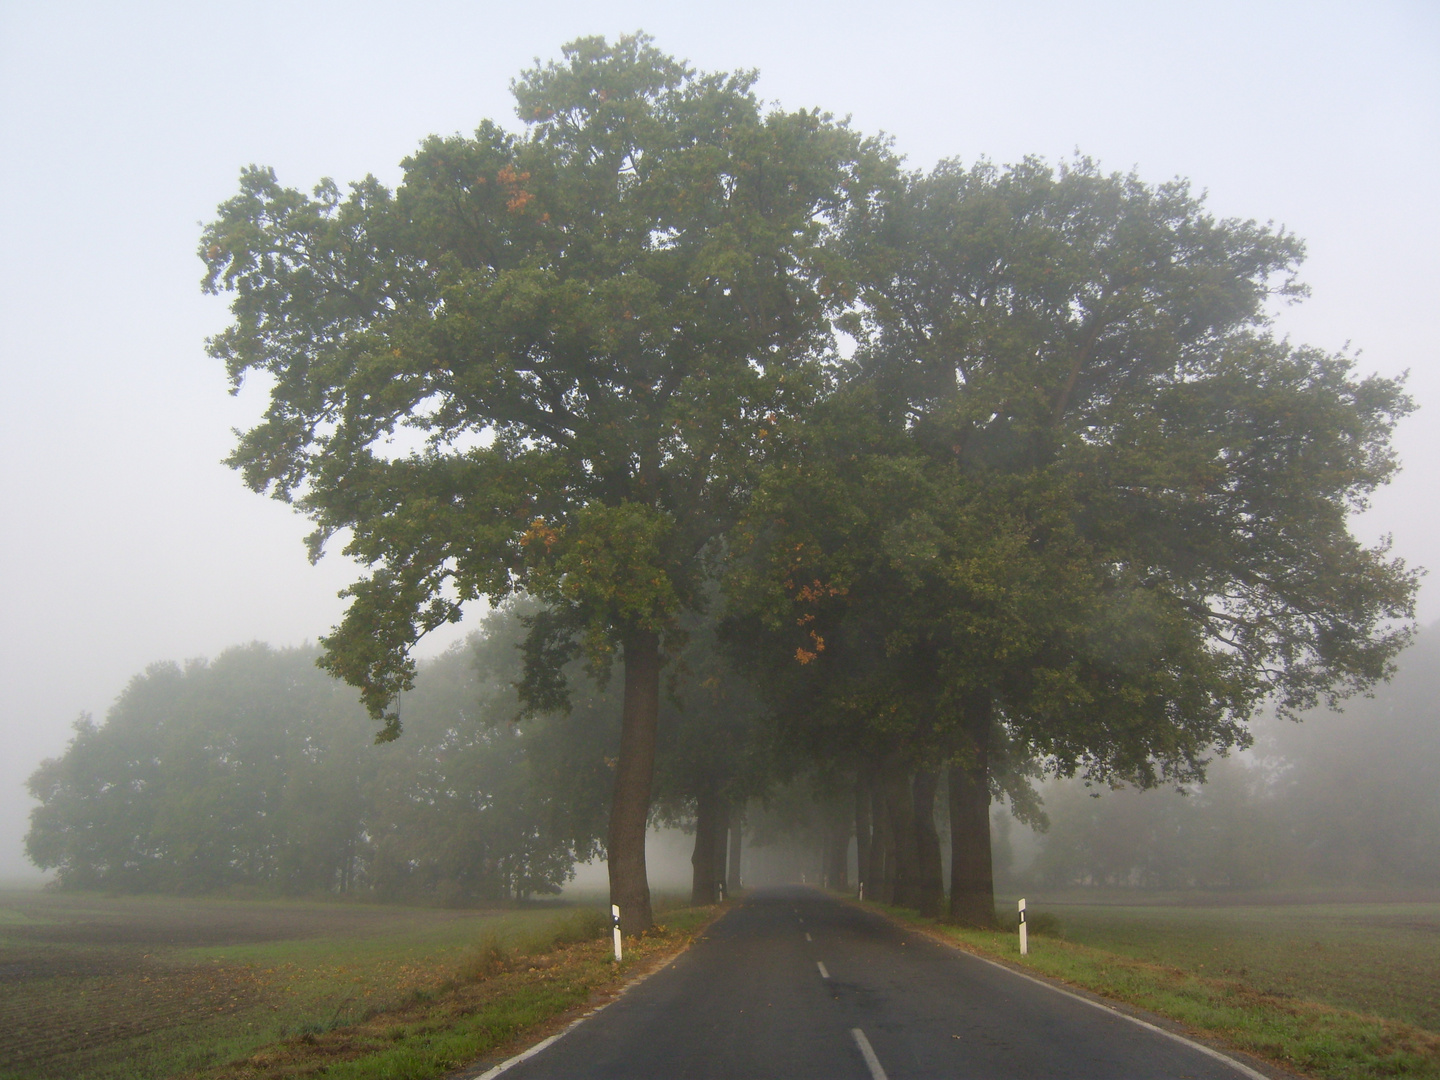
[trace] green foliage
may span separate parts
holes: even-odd
[[[618,506],[590,505],[577,510],[569,527],[551,528],[538,517],[521,539],[531,570],[528,588],[533,595],[551,601],[559,610],[573,614],[583,634],[583,647],[593,671],[607,670],[614,647],[611,630],[618,625],[660,632],[670,627],[682,604],[672,579],[654,569],[663,562],[663,551],[671,542],[675,521],[667,514],[644,504],[625,502]]]
[[[671,665],[661,709],[656,782],[664,819],[690,822],[694,799],[703,791],[712,793],[723,803],[736,808],[767,791],[781,769],[775,753],[771,722],[749,679],[735,668],[716,640],[716,621],[692,618],[681,621],[685,644]]]
[[[508,611],[489,618],[485,633],[428,665],[403,705],[413,738],[391,747],[366,747],[363,716],[352,694],[314,667],[314,649],[272,650],[259,644],[226,651],[209,664],[156,665],[130,683],[101,726],[82,718],[65,756],[42,763],[29,782],[40,804],[34,811],[26,848],[37,866],[56,869],[62,886],[162,892],[207,892],[244,887],[283,893],[346,892],[433,903],[468,903],[557,892],[576,863],[597,853],[611,780],[606,760],[617,738],[613,701],[597,694],[584,694],[569,713],[539,716],[522,730],[515,727],[522,623]]]
[[[733,547],[734,636],[824,744],[833,736],[943,753],[970,693],[992,697],[1019,758],[1041,757],[1057,772],[1151,784],[1202,779],[1209,752],[1247,744],[1246,721],[1267,697],[1285,714],[1360,692],[1389,674],[1408,636],[1417,576],[1381,547],[1366,549],[1348,534],[1347,519],[1394,470],[1389,434],[1412,405],[1397,381],[1355,376],[1353,361],[1272,338],[1265,304],[1304,295],[1294,276],[1303,247],[1291,236],[1251,222],[1215,220],[1181,182],[1152,187],[1080,160],[1056,170],[1034,159],[1006,169],[944,165],[906,180],[848,238],[871,272],[848,326],[860,345],[840,392],[788,441],[789,458],[772,463]]]
[[[369,566],[341,625],[325,640],[325,666],[359,688],[377,719],[415,674],[406,652],[420,634],[457,617],[463,602],[527,591],[566,611],[597,662],[630,631],[663,628],[699,598],[702,552],[733,520],[753,479],[772,417],[804,407],[819,382],[817,362],[831,344],[828,317],[847,301],[847,261],[831,241],[840,223],[885,166],[882,150],[817,112],[764,112],[752,92],[753,74],[696,74],[637,36],[572,42],[562,60],[523,73],[513,87],[525,133],[513,136],[487,120],[472,137],[430,138],[404,163],[404,180],[393,193],[369,177],[344,192],[327,179],[309,196],[281,185],[270,170],[250,167],[201,240],[206,291],[232,293],[233,324],[209,343],[237,386],[253,370],[273,377],[269,409],[229,458],[251,487],[294,503],[316,523],[311,554],[344,530],[347,554]],[[406,456],[386,448],[397,431],[422,443]],[[380,738],[399,734],[392,713]]]
[[[26,850],[39,867],[57,869],[60,883],[69,886],[201,893],[241,884],[257,884],[292,893],[345,888],[351,879],[366,815],[365,789],[375,781],[375,764],[355,735],[354,702],[314,668],[312,650],[273,650],[259,644],[231,649],[211,663],[157,664],[132,681],[100,726],[82,717],[66,755],[44,762],[28,781],[31,793],[42,804],[34,810]]]
[[[581,694],[568,712],[538,715],[522,728],[514,724],[522,709],[514,688],[520,677],[523,624],[514,612],[490,615],[483,634],[425,668],[403,705],[409,735],[380,754],[386,763],[375,793],[367,877],[376,894],[386,899],[459,902],[554,893],[570,877],[574,864],[598,854],[598,839],[603,833],[611,777],[605,763],[618,738],[613,699],[600,694]]]

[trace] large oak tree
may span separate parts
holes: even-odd
[[[830,240],[843,216],[865,203],[869,168],[885,166],[879,150],[817,112],[765,112],[752,93],[753,74],[697,74],[637,37],[577,40],[559,61],[527,71],[513,84],[523,135],[485,121],[473,137],[430,138],[408,160],[396,191],[369,177],[344,190],[324,180],[309,197],[253,166],[202,238],[206,290],[232,293],[233,324],[209,344],[237,387],[250,371],[269,375],[270,407],[230,456],[252,488],[293,503],[316,523],[311,553],[344,533],[344,551],[371,569],[351,587],[345,619],[324,641],[328,669],[357,686],[388,740],[400,732],[387,707],[415,671],[406,653],[422,633],[457,618],[464,603],[524,591],[549,603],[532,640],[530,690],[540,698],[577,639],[601,668],[617,653],[624,665],[623,726],[608,841],[612,897],[629,932],[651,925],[643,839],[650,803],[661,665],[678,614],[699,604],[703,555],[741,507],[771,427],[812,393],[814,361],[830,346],[829,317],[846,296],[846,269]]]
[[[768,506],[742,534],[744,604],[832,694],[840,687],[862,728],[900,744],[951,740],[952,915],[981,923],[994,917],[988,840],[989,756],[996,728],[1061,773],[1147,785],[1203,778],[1207,754],[1247,744],[1246,719],[1268,698],[1286,715],[1363,690],[1388,674],[1412,619],[1415,576],[1381,547],[1365,548],[1349,534],[1348,518],[1395,469],[1389,434],[1411,405],[1397,381],[1356,375],[1352,358],[1296,346],[1271,334],[1269,303],[1304,295],[1294,276],[1304,249],[1291,235],[1254,222],[1215,219],[1181,181],[1153,187],[1081,160],[1058,170],[1031,159],[1011,168],[942,166],[907,180],[852,238],[874,272],[850,327],[861,344],[845,391],[857,404],[797,444],[811,449],[772,468],[757,507]]]

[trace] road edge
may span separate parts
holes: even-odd
[[[694,930],[680,946],[650,959],[626,981],[617,988],[599,991],[602,1000],[575,1007],[537,1026],[543,1029],[559,1022],[564,1025],[558,1030],[497,1063],[489,1055],[446,1076],[445,1080],[493,1080],[512,1068],[535,1056],[588,1020],[619,1000],[633,988],[673,963],[693,946],[710,928],[739,904],[722,904],[712,917]]]

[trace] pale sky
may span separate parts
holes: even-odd
[[[704,69],[759,68],[761,95],[788,107],[821,106],[867,131],[886,130],[914,165],[1081,152],[1152,182],[1187,176],[1219,214],[1280,222],[1308,241],[1311,300],[1281,314],[1281,325],[1297,342],[1362,349],[1361,368],[1391,374],[1407,369],[1422,411],[1398,433],[1405,471],[1355,528],[1367,540],[1388,533],[1409,562],[1440,568],[1435,509],[1440,452],[1440,365],[1432,329],[1440,304],[1440,6],[1429,2],[967,2],[498,3],[484,2],[34,3],[0,0],[0,739],[0,877],[25,873],[26,778],[42,758],[62,752],[79,712],[102,716],[129,678],[154,661],[210,655],[254,638],[280,645],[312,640],[336,622],[352,568],[336,557],[310,567],[300,542],[307,525],[285,507],[251,494],[219,460],[264,402],[255,393],[234,399],[201,342],[227,322],[225,302],[200,295],[197,235],[249,162],[274,166],[283,182],[308,189],[319,177],[398,179],[398,162],[428,133],[470,132],[486,116],[513,126],[509,80],[575,36],[647,30],[664,49]],[[1440,619],[1440,582],[1422,590],[1421,621]]]

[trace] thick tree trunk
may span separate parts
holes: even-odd
[[[992,719],[991,698],[987,690],[966,702],[964,721],[970,745],[965,759],[950,766],[948,774],[952,864],[951,875],[950,918],[959,923],[983,927],[994,926],[995,915],[989,813],[988,752]]]
[[[622,932],[630,935],[651,929],[653,921],[645,858],[645,840],[652,789],[658,718],[660,662],[658,634],[639,630],[628,635],[624,644],[624,690],[621,739],[607,839],[608,867],[611,903],[620,906]]]
[[[867,774],[862,770],[858,770],[856,779],[854,797],[855,831],[857,846],[857,882],[862,888],[868,879],[870,868],[871,832],[871,817],[870,790]]]
[[[916,774],[914,785],[914,800],[915,834],[917,849],[918,907],[921,914],[935,919],[941,916],[944,903],[943,863],[941,856],[939,836],[935,824],[935,802],[939,779],[938,770],[924,770]]]
[[[915,841],[915,820],[911,776],[902,765],[893,764],[882,773],[882,781],[892,837],[895,868],[892,893],[894,903],[903,907],[918,908],[918,851]]]
[[[720,803],[712,787],[706,785],[698,796],[694,849],[692,855],[692,892],[691,903],[696,906],[710,904],[715,901],[715,861]]]
[[[741,867],[741,858],[743,834],[743,805],[731,815],[727,880],[727,892],[734,895],[742,888]]]

